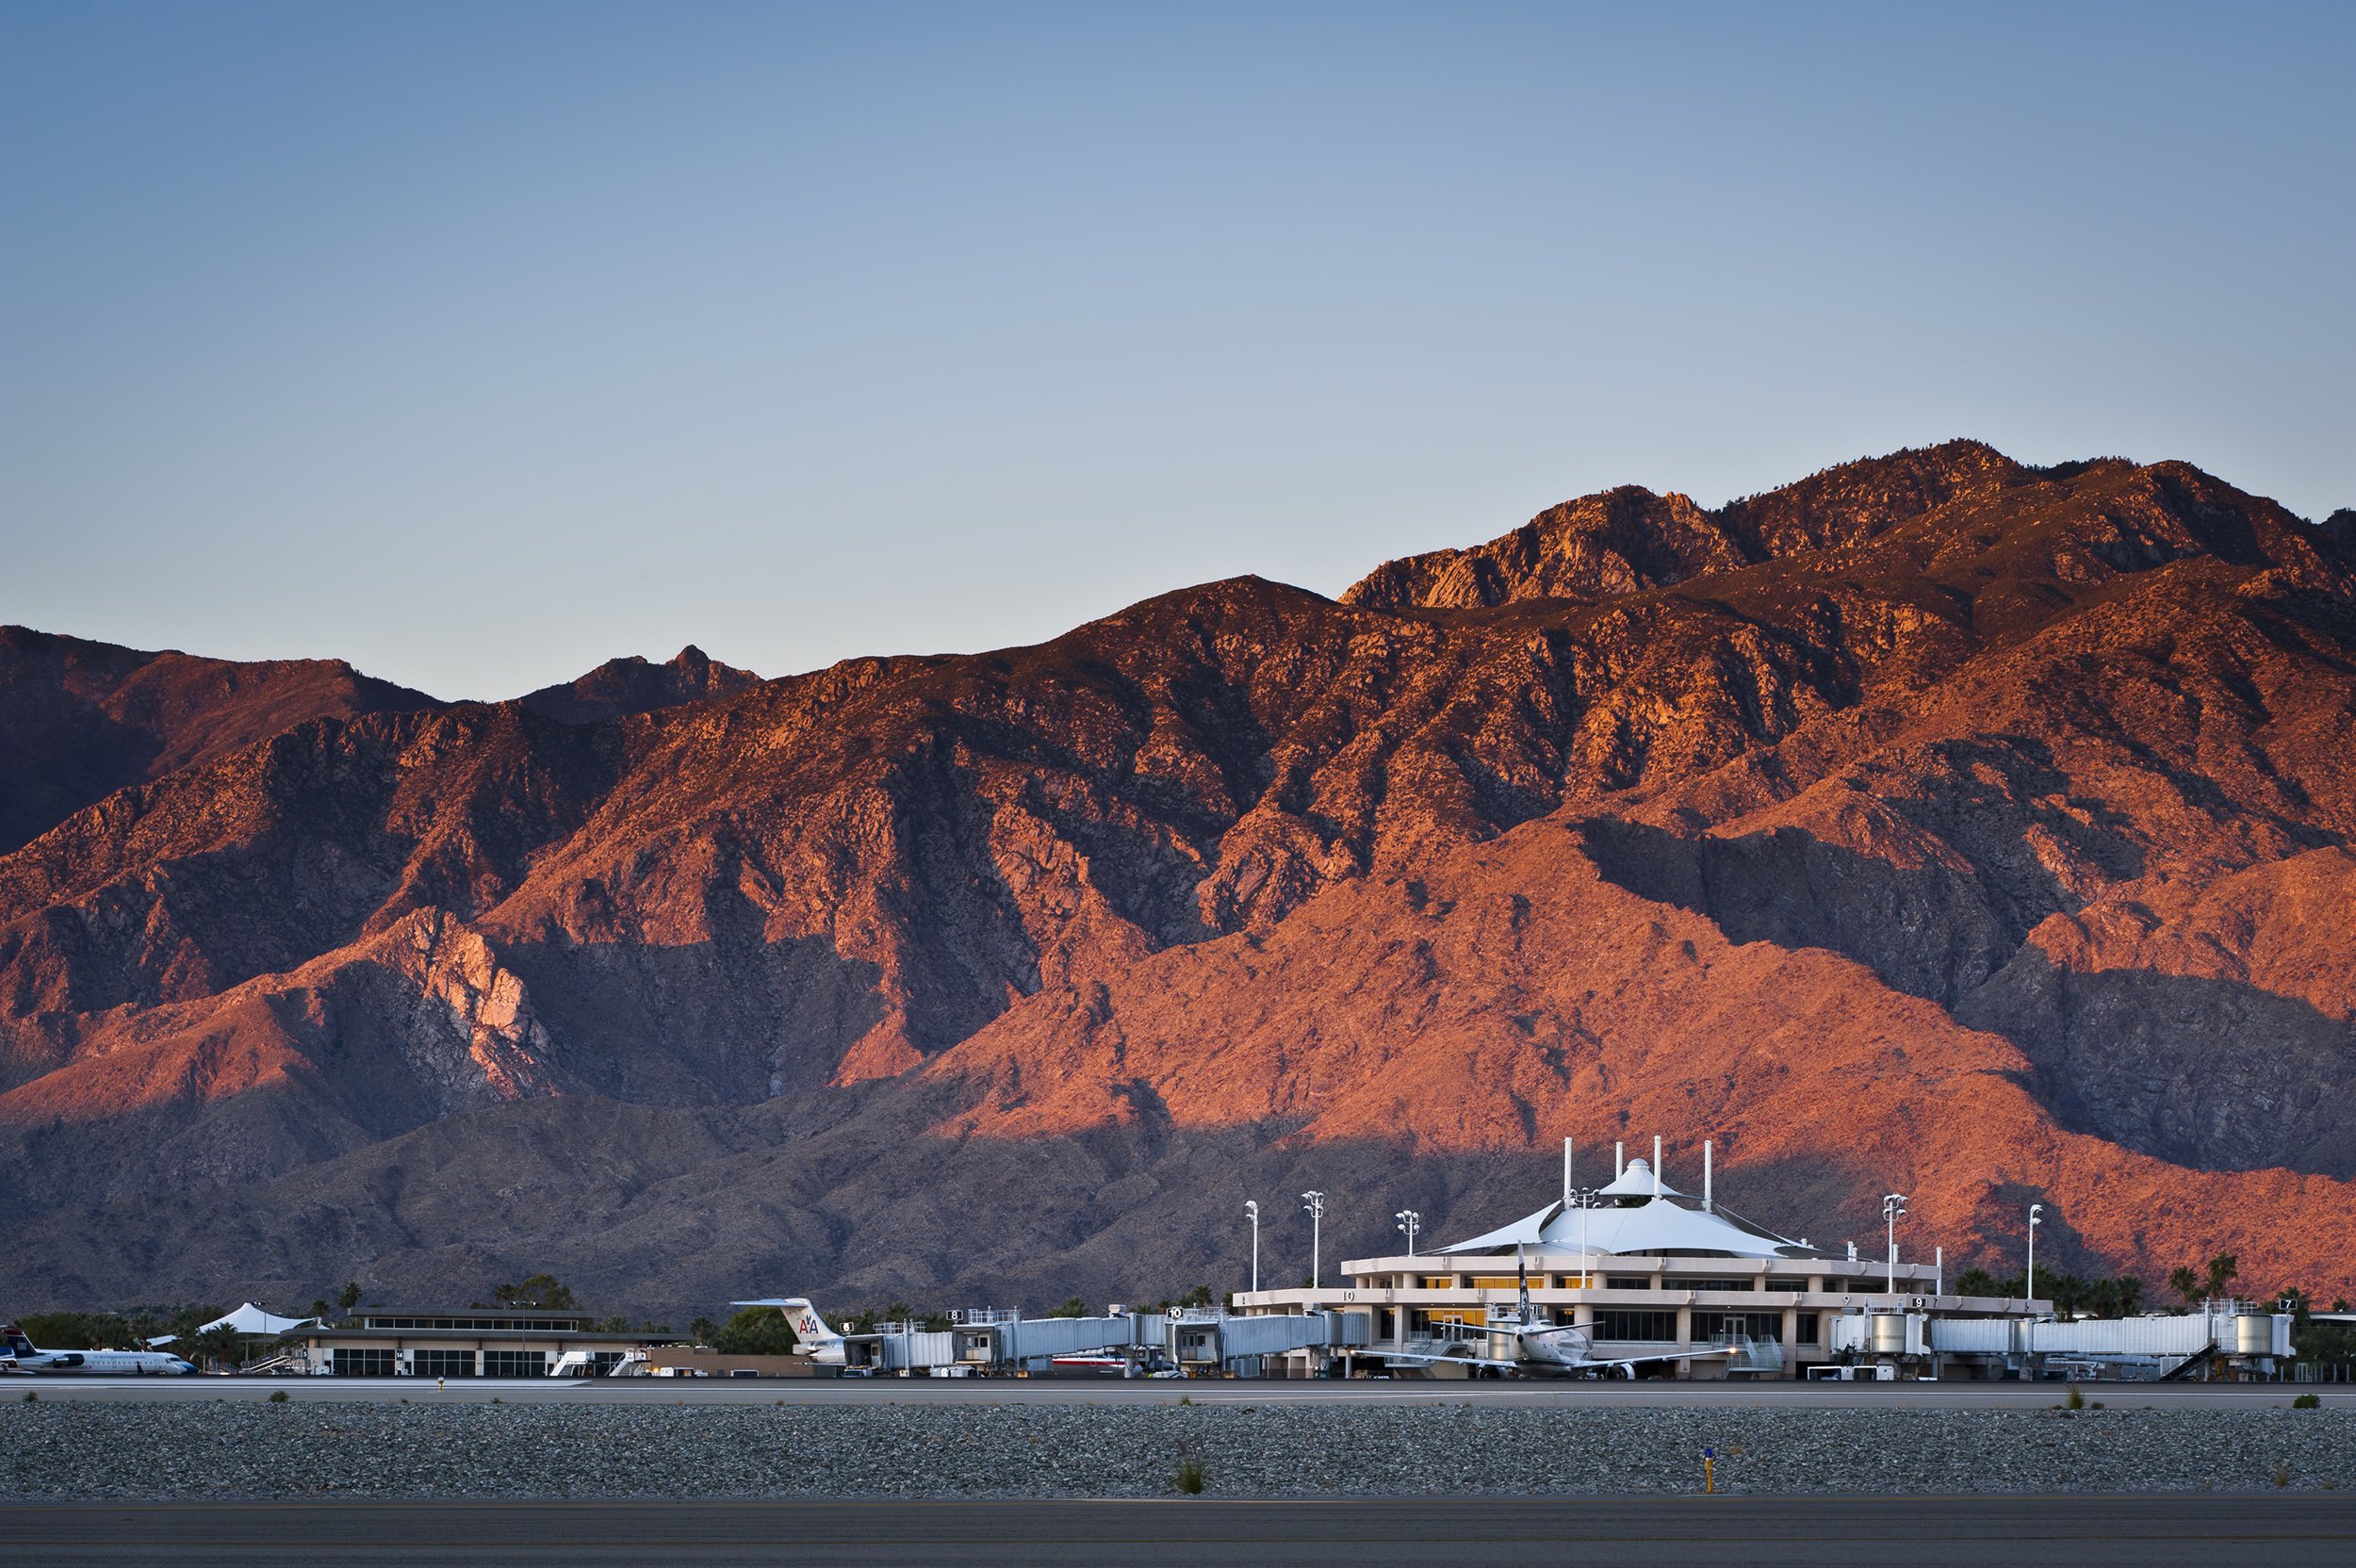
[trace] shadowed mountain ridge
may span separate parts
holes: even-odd
[[[2356,830],[2356,605],[2348,539],[2181,464],[2023,466],[1971,442],[1844,466],[1716,511],[1628,488],[1567,503],[1489,545],[1390,563],[1337,601],[1249,578],[1167,593],[1034,648],[864,661],[769,682],[700,660],[627,661],[512,703],[317,715],[90,802],[0,861],[0,1168],[20,1285],[54,1273],[116,1291],[139,1276],[67,1235],[99,1225],[155,1277],[196,1290],[234,1250],[185,1229],[211,1202],[294,1284],[314,1263],[266,1217],[313,1203],[353,1217],[317,1279],[373,1270],[424,1299],[530,1263],[614,1280],[663,1227],[773,1263],[778,1286],[911,1291],[1012,1288],[1023,1260],[962,1239],[1008,1225],[1060,1294],[1136,1295],[1122,1269],[1141,1239],[1200,1233],[1221,1164],[1296,1176],[1329,1148],[1360,1184],[1403,1189],[1466,1160],[1544,1161],[1551,1137],[1715,1136],[1745,1209],[1863,1234],[1862,1194],[1906,1189],[1956,1259],[2005,1256],[2016,1197],[2042,1194],[2085,1266],[2165,1268],[2229,1242],[2253,1272],[2344,1269],[2314,1238],[2356,1217],[2337,1089],[2348,1055],[2348,846]],[[632,1137],[666,1142],[641,1198],[501,1228],[454,1184],[497,1168],[499,1128],[561,1099],[626,1106]],[[989,1139],[990,1182],[935,1191],[896,1151]],[[465,1216],[445,1246],[392,1242],[423,1203]],[[1237,1241],[1218,1228],[1184,1255],[1232,1271]],[[690,1307],[687,1267],[633,1300]],[[1030,1208],[1059,1217],[1052,1244],[1013,1222]]]

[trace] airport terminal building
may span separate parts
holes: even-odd
[[[1859,1258],[1852,1246],[1836,1252],[1780,1235],[1729,1214],[1714,1201],[1708,1175],[1698,1200],[1667,1184],[1655,1164],[1639,1158],[1622,1164],[1612,1182],[1593,1193],[1571,1195],[1506,1226],[1434,1251],[1344,1261],[1340,1284],[1239,1294],[1235,1307],[1246,1314],[1342,1313],[1366,1315],[1366,1349],[1351,1354],[1373,1370],[1384,1355],[1455,1350],[1507,1356],[1505,1342],[1482,1331],[1517,1316],[1525,1289],[1531,1316],[1585,1330],[1596,1358],[1649,1358],[1632,1375],[1682,1378],[1806,1377],[1811,1366],[1851,1364],[1860,1350],[1928,1368],[1934,1356],[1924,1326],[1935,1317],[2021,1322],[2052,1315],[2051,1302],[1947,1294],[1941,1265]],[[1431,1364],[1432,1376],[1464,1376],[1465,1365]]]
[[[275,1365],[265,1369],[316,1375],[457,1379],[605,1375],[648,1343],[645,1332],[595,1331],[589,1314],[520,1308],[398,1311],[371,1308],[350,1322],[308,1322],[284,1335]]]

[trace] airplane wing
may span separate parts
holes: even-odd
[[[1387,1362],[1407,1362],[1420,1364],[1433,1364],[1438,1363],[1504,1368],[1513,1368],[1527,1364],[1514,1359],[1418,1352],[1395,1351],[1374,1348],[1371,1353],[1378,1353]]]
[[[1657,1353],[1628,1357],[1593,1358],[1570,1364],[1574,1366],[1628,1366],[1644,1364],[1729,1356],[1739,1353],[1735,1348],[1723,1347],[1687,1351]]]

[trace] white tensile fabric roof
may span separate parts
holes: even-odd
[[[292,1318],[276,1316],[248,1301],[225,1315],[203,1326],[198,1331],[204,1332],[227,1326],[245,1337],[275,1336],[316,1320],[312,1318]]]
[[[1689,1196],[1663,1181],[1659,1181],[1657,1192],[1655,1176],[1647,1161],[1640,1157],[1628,1162],[1623,1171],[1612,1183],[1597,1190],[1597,1196],[1612,1198],[1627,1197],[1649,1198],[1654,1196],[1674,1197]]]
[[[1685,1254],[1768,1258],[1815,1255],[1812,1248],[1733,1222],[1721,1214],[1684,1207],[1664,1198],[1634,1207],[1567,1209],[1560,1201],[1502,1228],[1440,1250],[1444,1253],[1486,1252],[1520,1246],[1555,1248],[1577,1252],[1582,1242],[1582,1220],[1586,1246],[1597,1252],[1635,1255]]]

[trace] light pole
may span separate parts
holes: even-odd
[[[2041,1222],[2042,1203],[2031,1203],[2028,1213],[2028,1235],[2026,1270],[2024,1276],[2024,1308],[2034,1298],[2034,1252],[2036,1233]]]
[[[1252,1230],[1252,1249],[1251,1288],[1256,1294],[1259,1288],[1259,1206],[1256,1200],[1247,1200],[1244,1207]]]
[[[1412,1210],[1403,1210],[1394,1216],[1399,1222],[1396,1228],[1406,1236],[1408,1256],[1415,1256],[1415,1244],[1420,1219],[1419,1213]]]
[[[1592,1275],[1590,1267],[1591,1253],[1589,1246],[1588,1213],[1593,1207],[1597,1189],[1575,1188],[1569,1193],[1569,1199],[1576,1203],[1581,1217],[1580,1236],[1580,1270],[1581,1289],[1592,1288]]]
[[[1888,1237],[1888,1292],[1894,1298],[1897,1294],[1895,1288],[1895,1272],[1897,1253],[1894,1233],[1895,1221],[1906,1215],[1906,1195],[1893,1193],[1885,1196],[1884,1210]]]
[[[1304,1209],[1313,1219],[1313,1258],[1311,1288],[1315,1290],[1320,1287],[1320,1269],[1319,1257],[1321,1242],[1321,1218],[1325,1196],[1322,1191],[1313,1190],[1302,1194]]]

